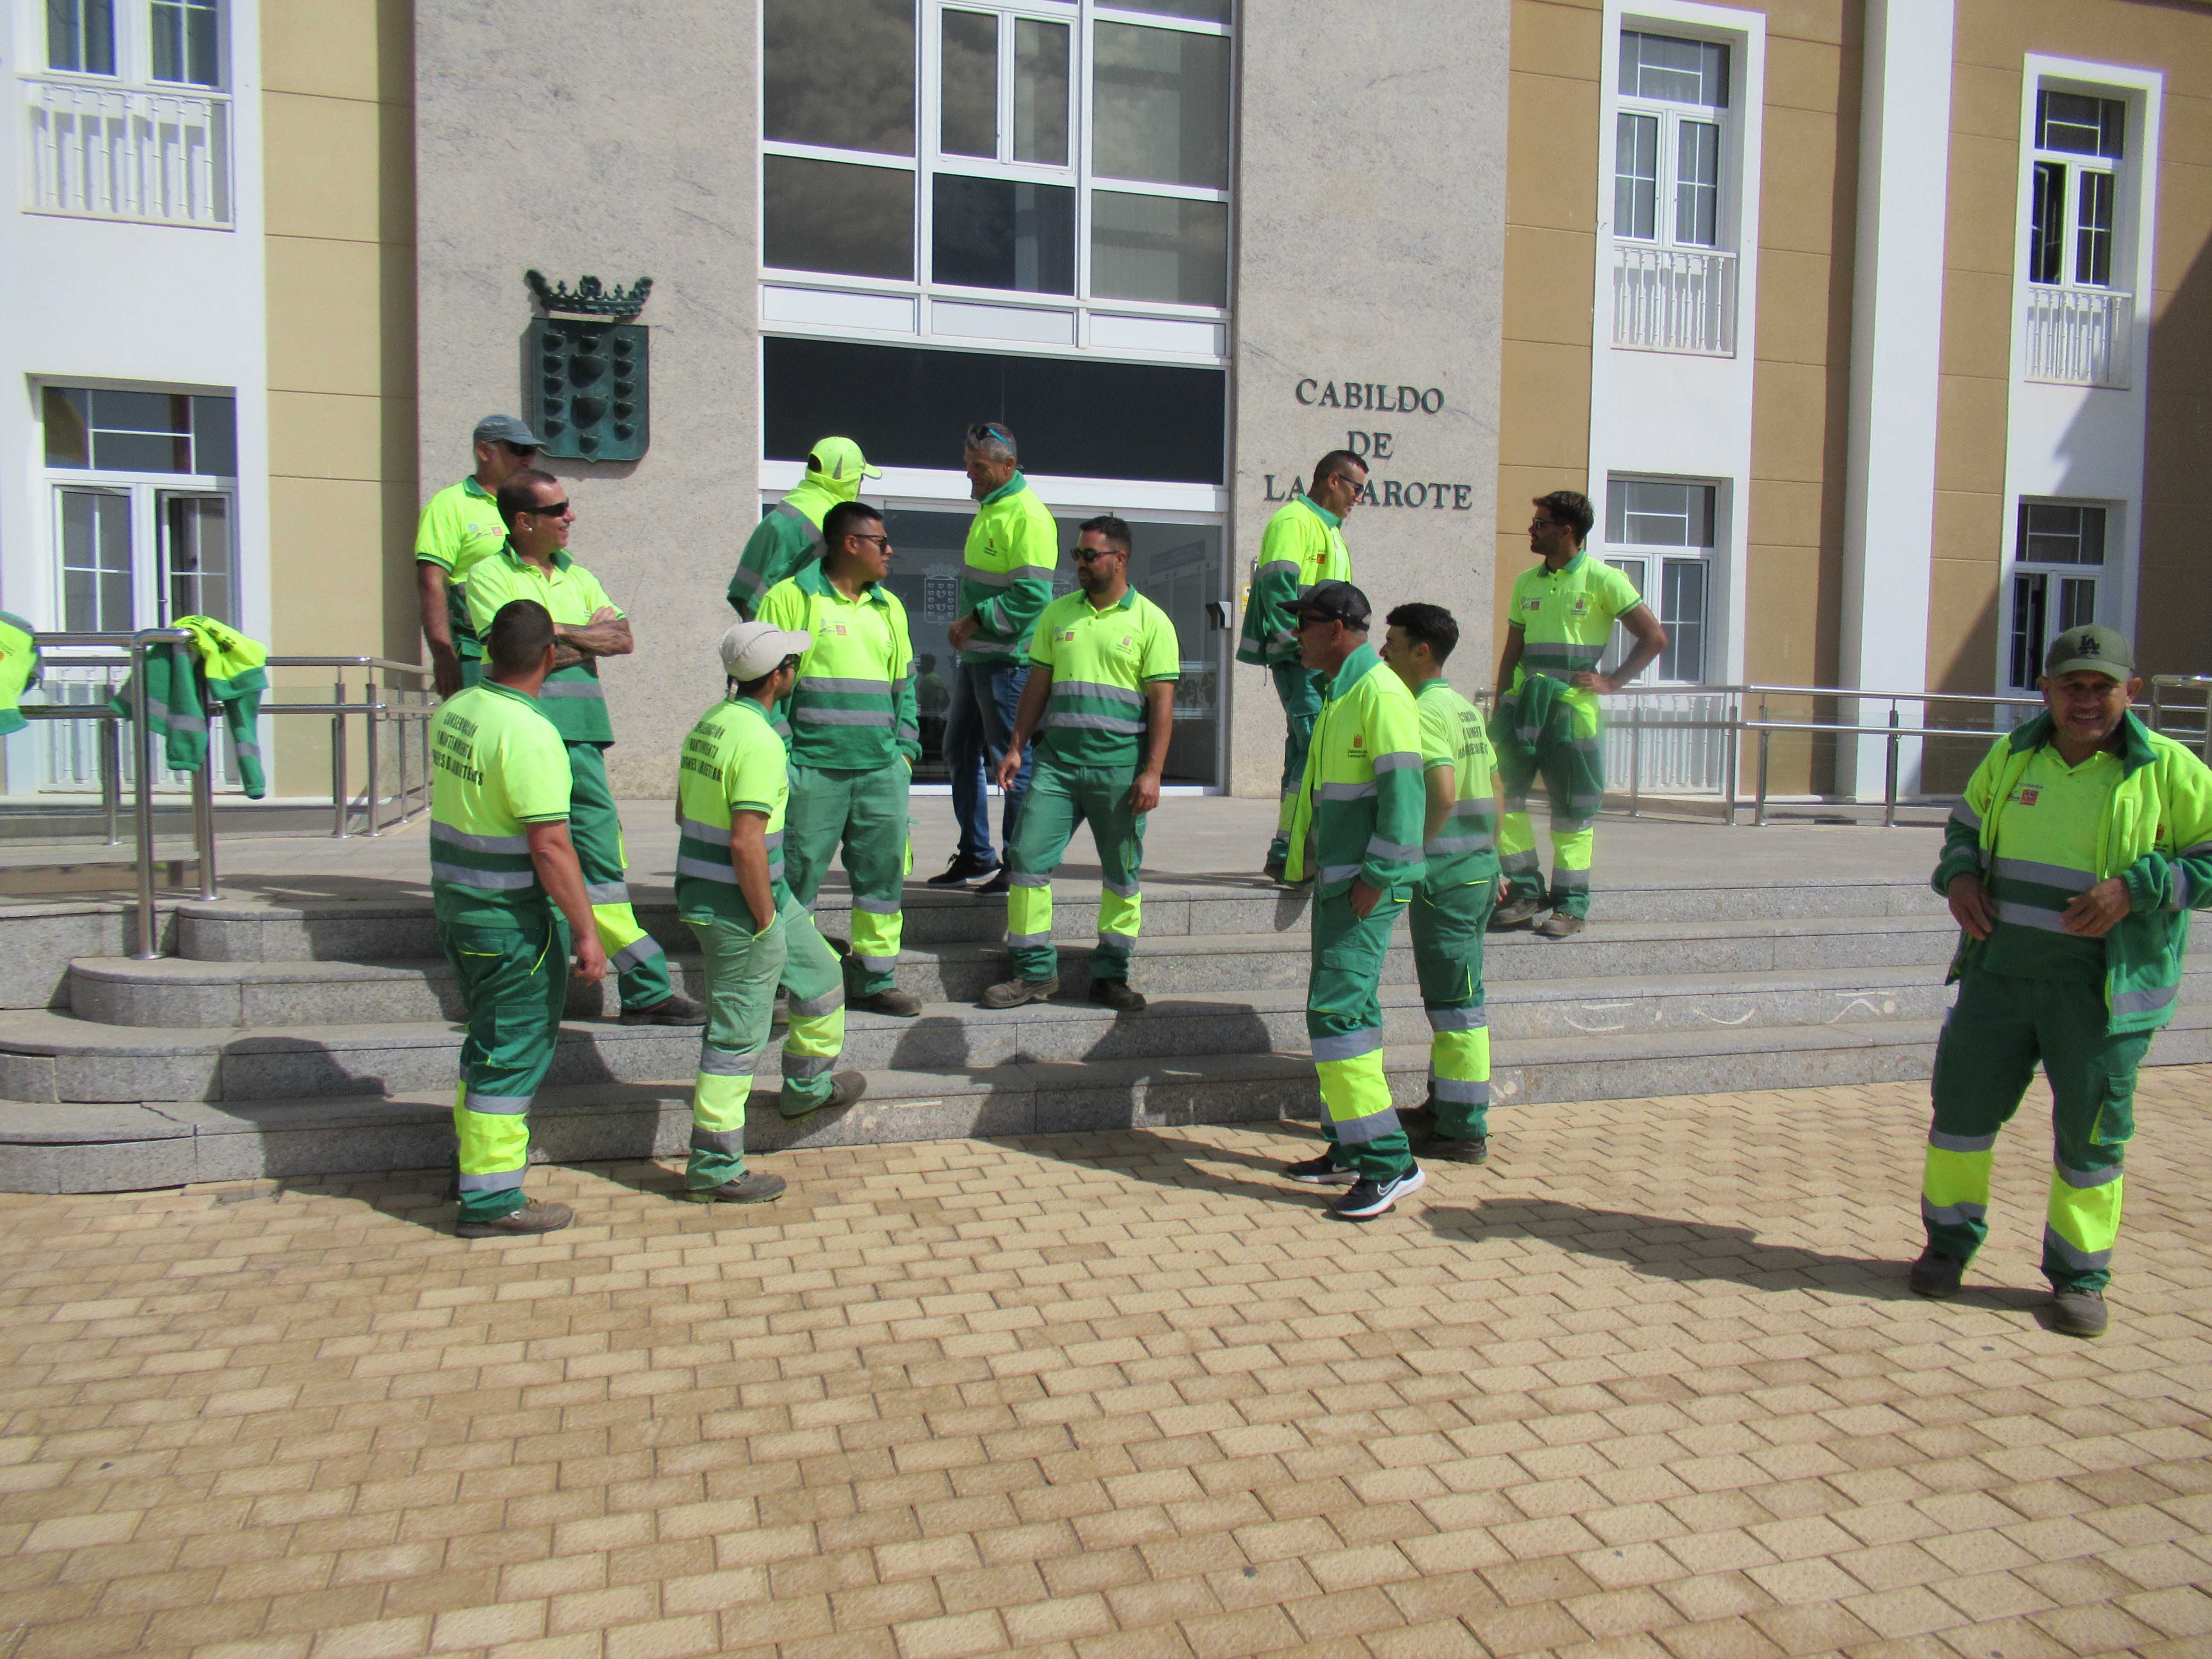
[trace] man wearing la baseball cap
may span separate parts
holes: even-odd
[[[2016,1110],[2039,1060],[2053,1091],[2054,1157],[2040,1265],[2055,1293],[2049,1322],[2063,1334],[2095,1338],[2109,1322],[2104,1296],[2118,1232],[2136,1073],[2156,1030],[2172,1018],[2182,975],[2191,909],[2212,906],[2212,771],[2181,744],[2144,726],[2129,709],[2141,686],[2130,643],[2113,629],[2089,624],[2065,629],[2051,645],[2039,684],[2046,711],[1996,743],[1952,814],[1934,880],[1963,931],[1952,972],[1960,991],[1938,1044],[1921,1201],[1928,1245],[1910,1272],[1911,1288],[1924,1297],[1951,1297],[1984,1237],[1996,1137]]]
[[[842,967],[785,883],[781,845],[788,789],[785,746],[772,724],[774,706],[794,684],[799,658],[812,645],[811,635],[752,620],[732,625],[719,643],[726,695],[703,714],[684,741],[679,763],[676,891],[679,911],[702,945],[709,1012],[695,1084],[694,1127],[685,1179],[687,1197],[702,1203],[766,1201],[785,1190],[781,1177],[744,1169],[744,1118],[753,1071],[768,1042],[779,982],[791,993],[780,1109],[788,1121],[842,1108],[860,1097],[866,1080],[855,1071],[831,1075],[844,1038]]]

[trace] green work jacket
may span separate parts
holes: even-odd
[[[1006,484],[981,499],[966,540],[960,594],[961,614],[975,616],[978,626],[960,655],[963,663],[1024,663],[1037,618],[1051,598],[1058,560],[1057,530],[1050,513],[1018,471]]]
[[[1289,609],[1297,598],[1322,580],[1352,580],[1351,562],[1338,516],[1318,507],[1303,493],[1297,493],[1271,517],[1263,533],[1260,558],[1249,595],[1237,657],[1239,662],[1271,668],[1298,662],[1295,623]]]
[[[1422,844],[1425,801],[1419,715],[1413,694],[1369,645],[1361,645],[1340,667],[1314,727],[1290,829],[1289,876],[1295,882],[1314,873],[1320,897],[1342,893],[1357,879],[1401,899],[1425,873]]]

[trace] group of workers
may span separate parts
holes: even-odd
[[[601,750],[612,739],[596,659],[633,649],[624,613],[566,550],[574,513],[522,422],[493,416],[477,427],[476,473],[430,501],[417,546],[423,622],[443,706],[433,723],[432,874],[441,934],[470,1011],[455,1115],[462,1235],[540,1234],[568,1224],[568,1208],[525,1197],[528,1105],[549,1070],[568,983],[620,972],[623,1021],[703,1025],[685,1194],[703,1203],[771,1200],[785,1183],[744,1164],[745,1106],[782,996],[781,1115],[797,1120],[858,1100],[866,1079],[836,1069],[848,1006],[912,1018],[921,1003],[895,983],[911,846],[906,803],[921,743],[914,653],[883,515],[857,498],[872,468],[852,441],[827,437],[744,545],[727,598],[739,618],[719,643],[723,690],[685,738],[678,763],[677,905],[702,950],[705,1006],[672,993],[661,950],[635,921]],[[1362,459],[1332,450],[1267,526],[1237,657],[1268,670],[1286,718],[1283,793],[1265,875],[1312,891],[1308,1017],[1325,1146],[1284,1171],[1293,1182],[1346,1188],[1333,1212],[1370,1220],[1425,1182],[1419,1159],[1486,1163],[1491,1063],[1482,972],[1486,934],[1521,927],[1562,941],[1583,931],[1604,775],[1599,698],[1632,682],[1667,646],[1666,632],[1624,574],[1587,552],[1592,504],[1568,489],[1534,501],[1528,568],[1515,580],[1495,708],[1486,720],[1444,678],[1461,629],[1432,603],[1392,608],[1378,651],[1342,531],[1367,483]],[[2042,682],[2047,713],[1996,743],[1952,817],[1935,883],[1960,924],[1960,995],[1938,1048],[1922,1202],[1927,1247],[1909,1275],[1922,1295],[1954,1295],[1984,1237],[1993,1146],[2040,1062],[2053,1085],[2056,1151],[2043,1253],[2058,1330],[2101,1333],[2136,1065],[2175,1007],[2191,908],[2212,906],[2212,770],[2128,712],[2141,683],[2124,638],[2087,625],[2053,641]],[[939,884],[1006,895],[1010,975],[981,1003],[1006,1010],[1059,994],[1051,877],[1087,820],[1103,867],[1091,1000],[1132,1015],[1144,834],[1167,759],[1181,652],[1170,619],[1130,586],[1131,528],[1111,514],[1085,520],[1070,552],[1079,590],[1054,600],[1058,534],[1003,422],[968,427],[963,459],[978,507],[966,542],[951,684],[937,684],[960,838]],[[1403,912],[1431,1036],[1426,1101],[1398,1111],[1385,1076],[1379,975]],[[850,944],[823,938],[811,913],[834,856],[852,889]],[[1547,888],[1527,809],[1539,779],[1549,802],[1553,866]],[[992,854],[988,784],[1001,791],[1003,860]],[[1618,666],[1601,671],[1617,623],[1627,635]]]

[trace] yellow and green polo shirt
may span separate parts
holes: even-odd
[[[901,600],[884,586],[876,583],[849,599],[837,589],[818,562],[770,588],[760,606],[759,619],[781,629],[808,632],[813,643],[799,661],[794,690],[777,708],[778,721],[789,732],[791,757],[800,764],[829,769],[876,770],[903,756],[911,766],[921,754],[911,671],[912,652],[908,617]]]
[[[2107,968],[2106,939],[2070,935],[2063,929],[2062,915],[2071,899],[2096,884],[2100,833],[2125,769],[2120,755],[2102,749],[2076,767],[2069,767],[2053,744],[2037,748],[2007,798],[1986,879],[1996,919],[1980,962],[1986,971],[2020,977],[2072,980],[2102,985]]]
[[[565,744],[533,699],[488,679],[447,701],[430,722],[432,793],[429,847],[434,913],[441,924],[510,928],[538,921],[548,899],[530,855],[526,826],[565,820],[569,816],[571,772]]]
[[[459,654],[480,659],[482,643],[472,626],[462,590],[473,567],[485,556],[498,550],[506,539],[506,530],[498,513],[495,496],[470,476],[431,496],[419,520],[416,546],[416,560],[436,565],[446,574],[449,627]]]
[[[1121,768],[1142,764],[1147,684],[1180,678],[1179,644],[1173,624],[1163,611],[1132,588],[1116,603],[1098,609],[1081,590],[1054,600],[1040,614],[1029,653],[1029,662],[1050,671],[1053,679],[1036,747],[1038,757],[1064,769]]]
[[[1049,510],[1031,490],[1024,476],[1017,471],[1006,483],[981,499],[966,540],[959,601],[962,615],[974,615],[978,626],[960,655],[963,663],[1020,662],[1028,650],[1037,618],[1050,599],[1059,556],[1057,529]]]
[[[754,917],[738,884],[728,842],[733,814],[741,811],[764,814],[772,899],[779,910],[790,895],[785,878],[782,847],[788,787],[786,750],[765,710],[751,698],[732,698],[720,702],[703,714],[684,741],[680,759],[676,815],[679,831],[675,886],[679,911],[687,920],[735,921],[759,932],[774,918]]]
[[[469,614],[479,637],[487,633],[499,610],[513,600],[528,599],[544,605],[556,624],[574,627],[588,623],[594,612],[613,604],[596,579],[564,550],[555,552],[550,571],[525,560],[507,540],[491,556],[477,562],[465,588]],[[547,717],[566,741],[611,745],[614,738],[595,660],[589,659],[556,670],[541,688],[540,702]]]
[[[1237,659],[1239,662],[1270,667],[1297,665],[1298,659],[1295,623],[1289,608],[1300,595],[1323,580],[1352,580],[1351,563],[1339,518],[1297,490],[1270,519],[1263,532],[1261,553],[1248,601]]]
[[[1495,755],[1481,714],[1441,676],[1425,681],[1416,693],[1424,773],[1450,765],[1455,773],[1453,811],[1424,845],[1425,888],[1431,890],[1497,880],[1500,870],[1496,842],[1498,780]]]
[[[1627,575],[1580,550],[1555,573],[1540,562],[1518,574],[1513,586],[1509,625],[1523,630],[1522,651],[1511,690],[1517,690],[1527,674],[1541,674],[1566,683],[1575,673],[1595,672],[1605,653],[1615,619],[1644,602]],[[1567,696],[1579,707],[1594,708],[1596,702],[1592,693],[1571,689]]]

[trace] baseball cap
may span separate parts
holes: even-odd
[[[2052,642],[2045,658],[2045,676],[2054,679],[2073,672],[2094,672],[2123,682],[2132,677],[2135,665],[2131,647],[2124,637],[2113,629],[2094,624],[2079,626],[2063,631]]]
[[[1368,628],[1372,612],[1368,599],[1361,589],[1344,580],[1327,580],[1316,585],[1288,607],[1292,617],[1340,621],[1356,628]]]
[[[860,447],[848,438],[832,436],[821,439],[809,453],[808,471],[836,481],[854,477],[881,477],[881,470],[868,465]]]
[[[720,657],[727,676],[740,682],[757,679],[779,667],[787,658],[805,653],[811,647],[811,635],[806,631],[781,629],[766,622],[756,620],[735,623],[726,630],[718,645]]]
[[[495,441],[543,449],[544,442],[522,419],[511,415],[494,414],[482,418],[474,428],[473,441],[479,442]]]

